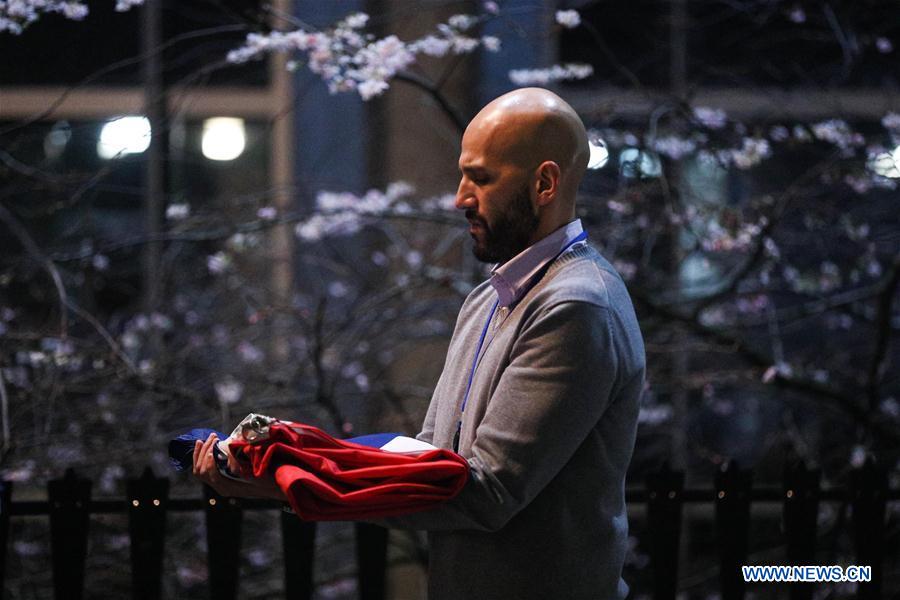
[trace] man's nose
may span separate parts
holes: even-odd
[[[462,179],[458,187],[455,200],[455,207],[462,210],[475,207],[475,198],[470,188],[466,183],[465,179]]]

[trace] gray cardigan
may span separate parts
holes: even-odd
[[[498,310],[489,328],[463,418],[459,452],[470,461],[470,481],[456,498],[434,509],[381,521],[386,526],[428,530],[430,543],[429,600],[623,599],[628,589],[621,577],[627,539],[624,479],[634,446],[639,400],[644,381],[645,359],[641,334],[625,284],[609,263],[588,245],[566,252],[508,314]],[[418,438],[443,448],[451,448],[477,342],[497,295],[486,281],[471,292],[460,311],[443,369]]]

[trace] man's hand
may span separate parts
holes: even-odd
[[[196,440],[193,455],[193,474],[201,482],[212,487],[220,496],[229,497],[262,498],[275,499],[286,503],[287,499],[272,477],[255,478],[251,481],[245,482],[236,481],[222,475],[218,470],[213,453],[214,444],[218,442],[217,436],[213,433],[203,442]],[[240,472],[239,466],[234,458],[229,456],[229,468],[235,473]]]

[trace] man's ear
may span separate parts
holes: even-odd
[[[553,161],[544,161],[537,169],[537,196],[536,200],[537,206],[544,206],[552,202],[557,196],[559,189],[561,174],[561,170],[558,164]]]

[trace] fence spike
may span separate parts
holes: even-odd
[[[290,600],[311,600],[314,591],[313,576],[316,530],[316,523],[304,521],[292,512],[282,511],[281,517],[282,539],[283,544],[286,598]]]
[[[165,478],[157,478],[150,467],[146,467],[141,476],[136,479],[129,480],[126,485],[128,508],[132,574],[132,596],[137,600],[158,600],[161,596],[162,570],[169,488],[169,480]]]
[[[73,469],[68,468],[62,478],[48,482],[48,490],[54,593],[56,599],[79,600],[83,596],[85,565],[87,550],[90,500],[91,496],[91,481],[77,477]]]
[[[818,519],[819,497],[821,472],[817,469],[808,469],[804,463],[795,463],[785,468],[783,490],[784,494],[783,513],[784,529],[787,541],[786,550],[786,557],[789,565],[815,565],[815,550]],[[798,582],[790,585],[790,600],[811,600],[816,585],[808,582]]]
[[[680,471],[672,471],[667,463],[659,471],[650,474],[646,481],[648,496],[648,511],[647,515],[650,543],[650,563],[653,574],[653,599],[658,600],[675,600],[677,585],[679,549],[683,506],[684,473]]]
[[[879,600],[882,596],[883,563],[885,551],[884,529],[887,491],[887,474],[885,469],[869,458],[861,468],[855,470],[851,475],[852,516],[857,565],[871,567],[872,581],[858,584],[858,598],[865,600]]]
[[[234,600],[237,596],[240,555],[242,509],[238,499],[219,496],[208,486],[204,485],[205,508],[207,532],[207,544],[210,592],[212,598],[219,600]]]
[[[11,481],[0,480],[0,590],[4,589],[6,569],[6,563],[8,548],[9,532],[11,508],[11,497],[13,485]]]
[[[359,596],[360,600],[385,600],[385,590],[387,559],[388,530],[381,526],[365,523],[356,523],[356,544],[358,568]]]
[[[741,469],[736,461],[731,461],[722,469],[717,472],[714,479],[716,494],[715,506],[717,541],[720,554],[720,578],[721,592],[723,600],[743,600],[745,587],[741,567],[746,561],[749,524],[750,494],[752,482],[752,471]]]

